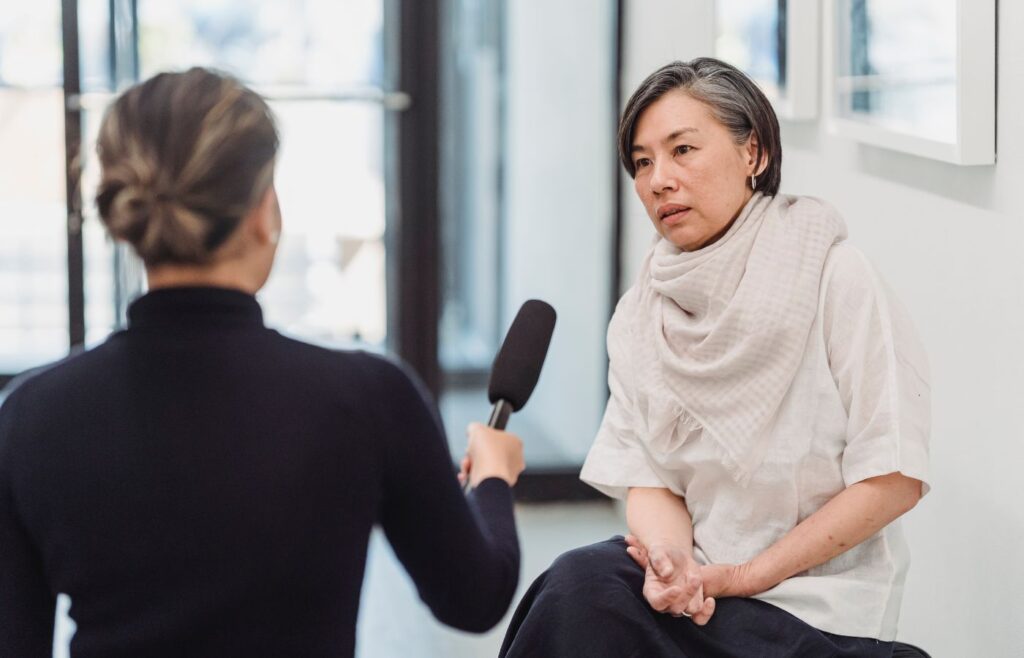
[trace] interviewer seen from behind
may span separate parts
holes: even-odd
[[[57,593],[68,593],[77,630],[70,644],[73,658],[248,656],[353,656],[359,599],[371,529],[379,523],[426,604],[440,621],[463,630],[485,631],[502,619],[517,586],[519,555],[510,487],[523,469],[522,445],[515,436],[476,425],[469,430],[471,496],[462,494],[436,412],[419,384],[395,364],[367,353],[330,351],[283,337],[265,326],[255,294],[268,279],[282,225],[273,176],[279,136],[265,100],[230,77],[202,69],[157,76],[125,92],[105,115],[97,146],[103,171],[96,203],[112,237],[129,243],[145,263],[150,291],[129,306],[128,327],[99,346],[24,380],[0,407],[0,657],[22,658],[50,656]]]

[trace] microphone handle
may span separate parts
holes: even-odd
[[[504,430],[511,414],[513,410],[511,404],[507,401],[503,399],[499,399],[493,406],[491,415],[488,424],[489,427],[500,430]]]
[[[504,430],[507,424],[509,418],[513,410],[511,404],[504,399],[500,399],[493,405],[491,415],[488,424],[489,427],[500,430]],[[463,486],[463,491],[468,494],[471,488],[468,477]]]

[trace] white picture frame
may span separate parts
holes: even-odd
[[[817,118],[819,112],[820,0],[715,0],[713,27],[715,57],[737,66],[755,80],[772,103],[778,117],[788,120],[809,120]],[[776,31],[771,43],[773,49],[765,49],[763,35]],[[777,33],[784,33],[784,48],[779,48]]]
[[[990,165],[996,162],[996,0],[917,0],[917,6],[883,0],[825,0],[822,15],[825,30],[823,110],[831,133],[871,145],[959,165]],[[874,68],[867,53],[873,39],[890,42],[888,47],[878,49],[890,65]],[[870,29],[858,31],[859,13],[876,12],[862,22]],[[945,47],[946,53],[925,52]],[[860,56],[866,63],[850,63]],[[860,46],[849,46],[859,39]]]

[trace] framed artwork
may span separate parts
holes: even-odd
[[[780,118],[795,120],[813,119],[818,115],[819,41],[820,23],[819,0],[716,0],[714,16],[715,56],[738,67],[756,81],[771,101]]]
[[[986,165],[995,163],[996,61],[996,0],[825,0],[825,107],[832,132],[874,145],[960,165]]]

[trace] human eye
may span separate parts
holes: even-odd
[[[634,163],[634,167],[638,170],[647,166],[651,163],[649,158],[638,158]]]
[[[685,145],[680,145],[675,148],[675,152],[680,155],[685,155],[692,150],[693,147],[683,144]]]

